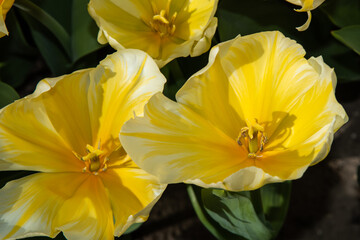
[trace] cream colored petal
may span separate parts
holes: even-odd
[[[115,235],[119,236],[127,230],[132,224],[146,221],[151,209],[160,197],[162,193],[165,189],[166,185],[159,185],[157,178],[140,169],[130,160],[121,166],[109,168],[106,173],[101,175],[102,180],[109,197],[114,216],[115,231]]]
[[[158,92],[162,91],[166,80],[153,60],[146,54],[139,50],[122,50],[108,57],[99,64],[114,73],[113,77],[105,79],[100,83],[103,94],[101,113],[99,113],[99,128],[97,137],[95,143],[100,141],[104,149],[113,150],[120,145],[118,137],[123,123],[135,115],[142,115],[144,106],[151,96]]]
[[[53,221],[65,200],[71,197],[78,188],[86,179],[85,175],[76,173],[38,173],[7,183],[0,191],[0,239],[15,239],[42,235],[46,236],[55,237],[60,231],[53,226]],[[72,206],[72,212],[79,206],[76,204]]]
[[[9,34],[5,24],[6,15],[8,11],[9,11],[12,6],[14,2],[14,0],[4,0],[0,1],[0,38],[4,36]]]
[[[30,96],[19,100],[7,106],[0,111],[0,159],[8,163],[7,168],[1,168],[1,170],[25,170],[42,171],[57,172],[80,171],[82,164],[72,153],[71,149],[54,127],[47,113],[47,109],[42,100],[38,97],[34,97]]]
[[[198,56],[207,51],[208,51],[211,45],[211,41],[216,31],[217,26],[217,22],[218,22],[216,17],[214,17],[207,28],[204,32],[203,37],[199,40],[195,42],[192,48],[192,50],[190,54],[193,57]]]
[[[244,158],[244,150],[236,142],[199,115],[181,104],[173,102],[160,94],[156,94],[145,107],[145,117],[138,117],[125,123],[121,131],[120,139],[126,151],[138,165],[146,171],[159,177],[161,183],[173,183],[198,179],[202,181],[206,184],[210,184],[222,181],[227,177],[240,169],[251,165],[253,161],[246,161]]]
[[[312,16],[310,11],[307,11],[307,13],[308,17],[306,22],[301,26],[296,28],[298,31],[303,31],[307,30],[311,22]]]

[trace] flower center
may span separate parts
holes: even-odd
[[[162,37],[172,36],[174,33],[176,29],[174,22],[176,18],[177,14],[177,12],[176,12],[170,17],[168,13],[170,11],[162,9],[161,11],[154,15],[152,19],[149,23],[151,28],[154,32],[156,32]],[[158,11],[153,11],[156,12]]]
[[[243,127],[240,132],[237,139],[237,143],[241,146],[245,147],[248,152],[248,156],[249,158],[253,158],[262,157],[259,155],[263,150],[264,146],[267,142],[268,140],[264,132],[264,128],[260,125],[258,124],[257,120],[249,127]]]
[[[97,176],[99,172],[101,172],[106,171],[108,158],[107,157],[103,158],[104,151],[100,150],[100,142],[98,148],[95,148],[87,143],[86,148],[87,155],[83,156],[81,156],[78,154],[74,152],[75,156],[79,159],[85,163],[85,167],[83,168],[83,172],[89,172]]]

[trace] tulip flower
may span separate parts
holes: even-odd
[[[88,9],[90,14],[95,20],[100,29],[98,36],[98,41],[103,44],[108,42],[115,49],[129,48],[140,49],[148,53],[157,63],[161,67],[175,58],[189,55],[193,56],[197,56],[203,53],[209,49],[211,44],[211,40],[215,32],[217,24],[217,20],[214,16],[217,6],[218,0],[200,0],[194,1],[176,0],[164,0],[166,1],[154,0],[147,1],[139,0],[126,0],[122,1],[106,0],[90,0]]]
[[[133,114],[142,115],[143,106],[154,93],[162,91],[165,80],[154,61],[146,54],[138,50],[123,50],[107,57],[95,68],[77,71],[71,74],[51,79],[44,79],[38,85],[34,93],[3,108],[0,113],[0,170],[29,170],[37,173],[7,183],[0,191],[0,239],[11,239],[41,235],[55,237],[61,230],[67,239],[114,239],[114,235],[119,237],[131,224],[145,221],[152,207],[160,197],[166,185],[158,184],[158,179],[142,170],[132,161],[124,150],[118,136],[121,127]]]
[[[128,120],[121,130],[120,139],[127,152],[139,167],[158,177],[162,183],[173,183],[184,182],[206,187],[220,188],[233,191],[254,190],[268,183],[279,182],[300,178],[308,167],[321,161],[329,152],[334,133],[347,121],[347,116],[343,108],[337,101],[334,94],[336,79],[333,69],[326,65],[321,57],[305,59],[305,52],[300,44],[276,32],[263,32],[234,39],[220,44],[212,48],[207,66],[192,76],[176,94],[176,103],[159,93],[155,94],[145,106],[144,116]]]
[[[5,24],[6,15],[12,6],[14,2],[14,0],[0,0],[0,38],[4,36],[9,34]]]
[[[291,3],[301,7],[300,9],[295,9],[295,11],[300,12],[307,12],[308,18],[306,22],[301,26],[296,28],[299,31],[303,31],[307,30],[310,24],[312,16],[310,11],[315,9],[322,4],[325,0],[285,0]]]

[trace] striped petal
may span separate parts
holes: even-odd
[[[71,198],[86,179],[85,175],[74,173],[38,173],[7,183],[0,191],[0,239],[14,239],[41,235],[54,237],[59,233],[59,229],[53,224],[53,220],[57,215],[62,206],[67,199]]]

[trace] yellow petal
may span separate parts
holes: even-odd
[[[60,232],[53,224],[53,220],[57,215],[63,203],[72,196],[86,179],[86,175],[74,173],[38,173],[7,183],[0,191],[0,239],[14,239],[42,235],[54,237]],[[76,204],[72,206],[71,214],[80,205]]]
[[[124,147],[128,153],[141,168],[154,175],[160,178],[160,182],[169,183],[181,182],[187,180],[201,179],[205,184],[209,184],[223,180],[227,176],[241,167],[246,167],[249,163],[244,158],[243,150],[238,146],[236,142],[207,121],[207,119],[202,117],[183,105],[175,103],[160,94],[157,94],[151,98],[145,109],[145,116],[141,118],[136,118],[125,123],[121,130],[120,139]]]
[[[7,168],[0,168],[3,170],[25,170],[58,172],[77,171],[82,168],[80,161],[76,159],[68,145],[54,127],[47,113],[43,102],[37,97],[28,96],[9,105],[0,111],[0,158],[8,163]]]
[[[307,12],[308,17],[306,22],[301,26],[296,28],[298,31],[303,31],[307,30],[310,24],[312,17],[311,13],[312,12],[308,11]]]
[[[147,173],[143,170],[138,168],[129,158],[128,161],[124,162],[122,166],[114,167],[110,168],[106,173],[101,176],[106,190],[108,194],[113,211],[115,228],[115,236],[120,236],[129,227],[134,223],[137,223],[146,221],[153,206],[158,200],[165,189],[166,185],[159,185],[157,178]]]
[[[14,0],[1,0],[0,3],[0,38],[4,36],[9,34],[5,24],[6,15],[8,11],[9,11],[12,6],[14,2]]]
[[[113,216],[111,207],[108,196],[101,179],[93,175],[86,174],[87,178],[78,188],[76,192],[73,193],[71,197],[65,200],[58,210],[58,212],[54,220],[53,224],[56,230],[61,230],[67,239],[113,239],[114,229]]]
[[[110,56],[101,62],[100,65],[114,73],[114,76],[101,82],[102,102],[97,104],[101,105],[101,110],[97,115],[99,123],[98,135],[94,143],[101,142],[105,149],[112,150],[116,147],[113,144],[120,145],[118,137],[121,128],[124,122],[136,115],[142,115],[144,106],[152,95],[163,90],[163,86],[166,80],[153,60],[143,52],[138,50],[124,50]]]

